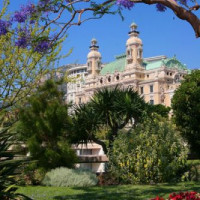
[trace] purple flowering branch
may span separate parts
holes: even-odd
[[[30,35],[25,32],[19,36],[15,44],[22,48],[31,47],[36,51],[40,53],[47,53],[55,45],[57,40],[61,39],[66,33],[71,26],[79,25],[89,20],[94,19],[98,19],[102,17],[106,14],[113,14],[117,13],[121,14],[122,9],[127,9],[131,10],[135,4],[142,3],[150,5],[155,4],[157,11],[164,12],[168,8],[172,10],[176,15],[177,17],[190,23],[195,31],[196,37],[200,37],[200,21],[197,15],[193,12],[199,10],[199,5],[196,0],[191,0],[189,5],[193,4],[194,5],[189,7],[188,0],[112,0],[102,1],[102,3],[95,3],[91,0],[40,0],[35,5],[30,3],[25,6],[21,6],[21,9],[15,12],[12,19],[12,22],[23,24],[26,26],[25,24],[34,25],[35,21],[39,22],[41,28],[38,32],[36,37],[31,39]],[[11,26],[11,22],[7,21],[0,20],[0,36],[8,33]],[[53,36],[45,37],[43,36],[44,32],[50,27],[56,25],[57,27],[56,31]],[[83,14],[90,11],[91,15],[85,15]]]
[[[91,4],[87,7],[83,8],[83,4],[84,2],[86,6],[87,4],[92,2],[89,0],[76,0],[72,1],[65,1],[66,4],[63,3],[60,10],[56,10],[58,11],[58,15],[53,19],[49,21],[46,24],[43,28],[45,29],[52,24],[63,25],[55,38],[55,40],[59,38],[72,26],[75,25],[79,25],[84,22],[91,19],[97,19],[101,18],[104,14],[103,13],[107,14],[106,12],[106,8],[113,6],[114,4],[116,5],[121,9],[125,8],[130,10],[134,5],[138,3],[142,3],[150,5],[155,4],[158,11],[164,12],[167,8],[171,9],[176,15],[177,17],[190,23],[194,30],[196,35],[196,37],[200,37],[200,21],[197,15],[194,14],[194,10],[195,11],[199,10],[200,7],[196,0],[189,2],[194,5],[192,6],[188,7],[188,1],[190,0],[111,0],[103,1],[103,3],[96,4],[98,5],[96,6],[90,6],[93,4]],[[92,13],[96,13],[101,10],[104,9],[98,16],[89,17],[86,19],[82,19],[82,17],[85,12],[92,11]],[[58,20],[61,19],[64,14],[65,11],[70,8],[72,9],[71,13],[71,17],[68,16],[66,22],[60,22],[59,24]],[[82,3],[82,9],[76,9],[76,4],[79,4],[77,3]]]

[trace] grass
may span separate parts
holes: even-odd
[[[167,198],[169,194],[173,192],[188,191],[195,191],[200,192],[200,182],[184,182],[186,183],[170,184],[146,185],[126,185],[97,187],[75,187],[71,188],[65,187],[53,187],[35,186],[31,186],[23,187],[19,188],[17,192],[22,193],[30,197],[35,200],[138,200],[144,200],[158,196],[158,195]]]

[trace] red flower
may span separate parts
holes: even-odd
[[[172,192],[169,196],[169,199],[167,200],[200,200],[200,194],[194,191],[190,191],[192,192],[180,192],[179,194],[173,193]],[[156,198],[150,200],[165,200],[161,197],[157,196]]]

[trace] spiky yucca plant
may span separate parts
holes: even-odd
[[[16,159],[16,153],[18,153],[13,150],[10,150],[11,144],[13,144],[14,140],[14,138],[7,128],[1,128],[0,133],[0,199],[3,200],[9,200],[22,199],[31,200],[31,199],[23,195],[16,192],[17,189],[15,177],[16,175],[16,171],[24,161],[25,160],[20,159]]]

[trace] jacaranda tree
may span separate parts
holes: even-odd
[[[160,12],[164,12],[168,9],[172,10],[179,19],[184,20],[190,23],[195,33],[196,37],[200,37],[200,27],[199,10],[200,6],[197,1],[187,0],[104,0],[100,1],[88,0],[39,0],[35,3],[30,3],[26,4],[24,0],[25,5],[22,5],[21,9],[17,10],[12,17],[12,21],[8,20],[1,21],[0,24],[1,29],[0,34],[5,34],[6,31],[9,31],[9,27],[16,22],[23,24],[27,22],[27,21],[33,23],[35,19],[39,19],[41,28],[41,33],[52,25],[57,27],[56,32],[52,32],[51,37],[41,37],[40,32],[36,40],[32,37],[23,36],[20,41],[20,46],[31,46],[40,51],[42,47],[42,49],[47,49],[53,45],[58,39],[63,37],[70,27],[75,25],[79,25],[82,23],[91,19],[98,19],[102,17],[107,14],[119,14],[123,19],[123,9],[127,9],[131,10],[134,9],[134,5],[143,3],[149,5],[155,5],[156,9]],[[8,4],[10,0],[4,0],[4,5]]]
[[[0,92],[0,158],[1,162],[0,167],[0,174],[1,184],[0,191],[1,199],[15,199],[14,191],[16,190],[15,185],[17,183],[13,176],[16,175],[16,169],[19,169],[23,162],[23,160],[16,160],[14,159],[19,152],[11,150],[12,143],[16,143],[16,138],[12,133],[13,127],[18,120],[17,115],[19,111],[18,107],[26,102],[26,98],[34,91],[44,74],[54,67],[54,61],[59,58],[60,45],[62,41],[58,40],[50,50],[44,43],[41,43],[43,38],[49,37],[50,29],[47,29],[41,33],[41,28],[38,23],[38,19],[35,19],[33,22],[21,24],[20,22],[15,21],[11,14],[7,15],[9,1],[3,1],[3,6],[0,10],[0,84],[1,89]],[[31,43],[27,38],[35,38]],[[26,13],[31,13],[31,7]],[[37,35],[40,31],[40,37]],[[29,43],[29,46],[24,45]]]
[[[41,80],[42,77],[48,72],[55,68],[55,61],[60,58],[59,53],[61,48],[60,43],[61,45],[62,40],[58,41],[55,45],[50,48],[43,44],[41,44],[41,38],[49,37],[51,30],[49,29],[41,33],[40,33],[41,28],[37,19],[33,23],[27,24],[15,23],[15,26],[12,26],[12,23],[6,19],[11,17],[10,15],[6,15],[7,3],[3,8],[0,12],[1,19],[0,20],[0,88],[1,86],[0,95],[0,108],[1,116],[5,115],[5,118],[9,118],[10,113],[13,117],[13,113],[17,111],[18,106],[23,103],[26,98],[35,88]],[[35,39],[31,42],[26,38],[33,38]],[[4,118],[1,118],[0,124],[2,124]],[[41,35],[38,38],[38,32]],[[12,124],[9,124],[10,127]],[[31,12],[29,8],[29,12]]]

